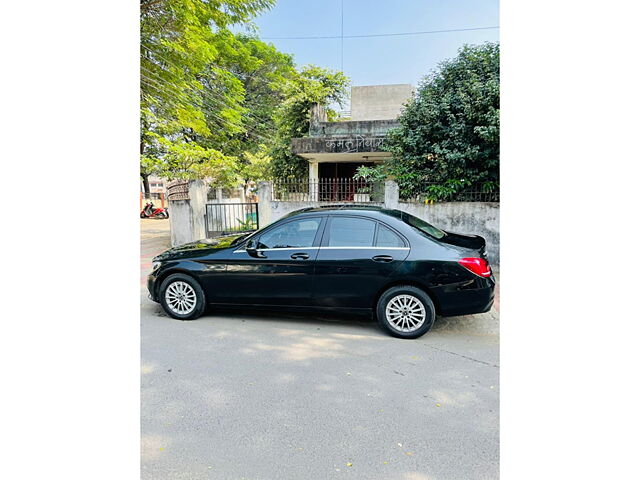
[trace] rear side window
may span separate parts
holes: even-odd
[[[379,223],[378,232],[375,246],[380,247],[394,248],[401,247],[405,246],[403,241],[397,234],[387,227]]]
[[[350,217],[332,217],[330,225],[328,246],[342,247],[369,247],[373,246],[376,222],[366,219]]]

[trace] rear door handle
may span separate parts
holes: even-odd
[[[393,257],[388,255],[377,255],[373,257],[372,256],[372,260],[378,262],[383,262],[387,263],[393,261]]]
[[[309,255],[306,253],[295,253],[291,255],[292,260],[293,259],[301,259],[305,260],[309,258]]]

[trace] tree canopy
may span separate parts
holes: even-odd
[[[285,93],[285,99],[276,115],[277,121],[277,135],[275,143],[271,150],[272,162],[272,172],[274,177],[306,177],[308,173],[308,164],[306,160],[292,153],[291,148],[291,138],[308,136],[312,106],[317,103],[325,108],[328,119],[332,119],[338,114],[329,106],[336,104],[342,106],[348,92],[349,79],[341,72],[309,65],[302,68],[293,81],[288,84]]]
[[[221,182],[227,181],[234,164],[225,143],[232,136],[244,132],[243,116],[249,110],[244,106],[245,92],[242,82],[227,66],[230,59],[239,57],[238,51],[242,52],[242,42],[227,30],[228,25],[249,22],[254,15],[272,6],[275,0],[141,0],[140,8],[141,14],[141,137],[140,141],[141,175],[145,179],[151,173],[177,178],[211,177]]]
[[[393,155],[383,167],[386,172],[394,177],[399,184],[401,196],[405,198],[425,193],[431,199],[444,200],[452,198],[461,190],[494,191],[499,188],[499,44],[489,43],[478,46],[464,46],[456,58],[441,63],[436,71],[425,77],[419,86],[415,96],[406,106],[399,118],[400,126],[389,133],[385,146]]]
[[[343,74],[308,65],[297,71],[291,56],[262,41],[254,35],[232,33],[228,27],[236,23],[251,27],[251,18],[274,5],[275,0],[141,0],[141,136],[140,141],[141,175],[146,184],[148,175],[153,173],[170,178],[207,178],[216,186],[229,186],[274,175],[306,171],[306,162],[291,153],[291,137],[308,135],[310,111],[315,102],[326,106],[344,101],[348,81]]]

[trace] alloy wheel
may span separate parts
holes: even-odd
[[[195,291],[191,285],[183,281],[175,281],[166,288],[165,295],[166,305],[175,313],[181,315],[186,315],[192,312],[196,306],[197,299]]]
[[[405,294],[401,294],[392,298],[387,304],[385,312],[389,324],[395,329],[400,332],[413,332],[419,329],[424,323],[426,319],[426,311],[422,302],[416,296]]]

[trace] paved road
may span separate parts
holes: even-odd
[[[276,314],[212,313],[190,323],[170,319],[141,291],[141,437],[141,470],[143,479],[377,479],[394,480],[459,479],[498,479],[499,443],[499,324],[497,311],[469,317],[439,318],[430,333],[418,340],[408,341],[388,337],[367,319],[350,317],[300,316]],[[151,258],[168,244],[168,220],[142,220],[142,269],[145,274]]]

